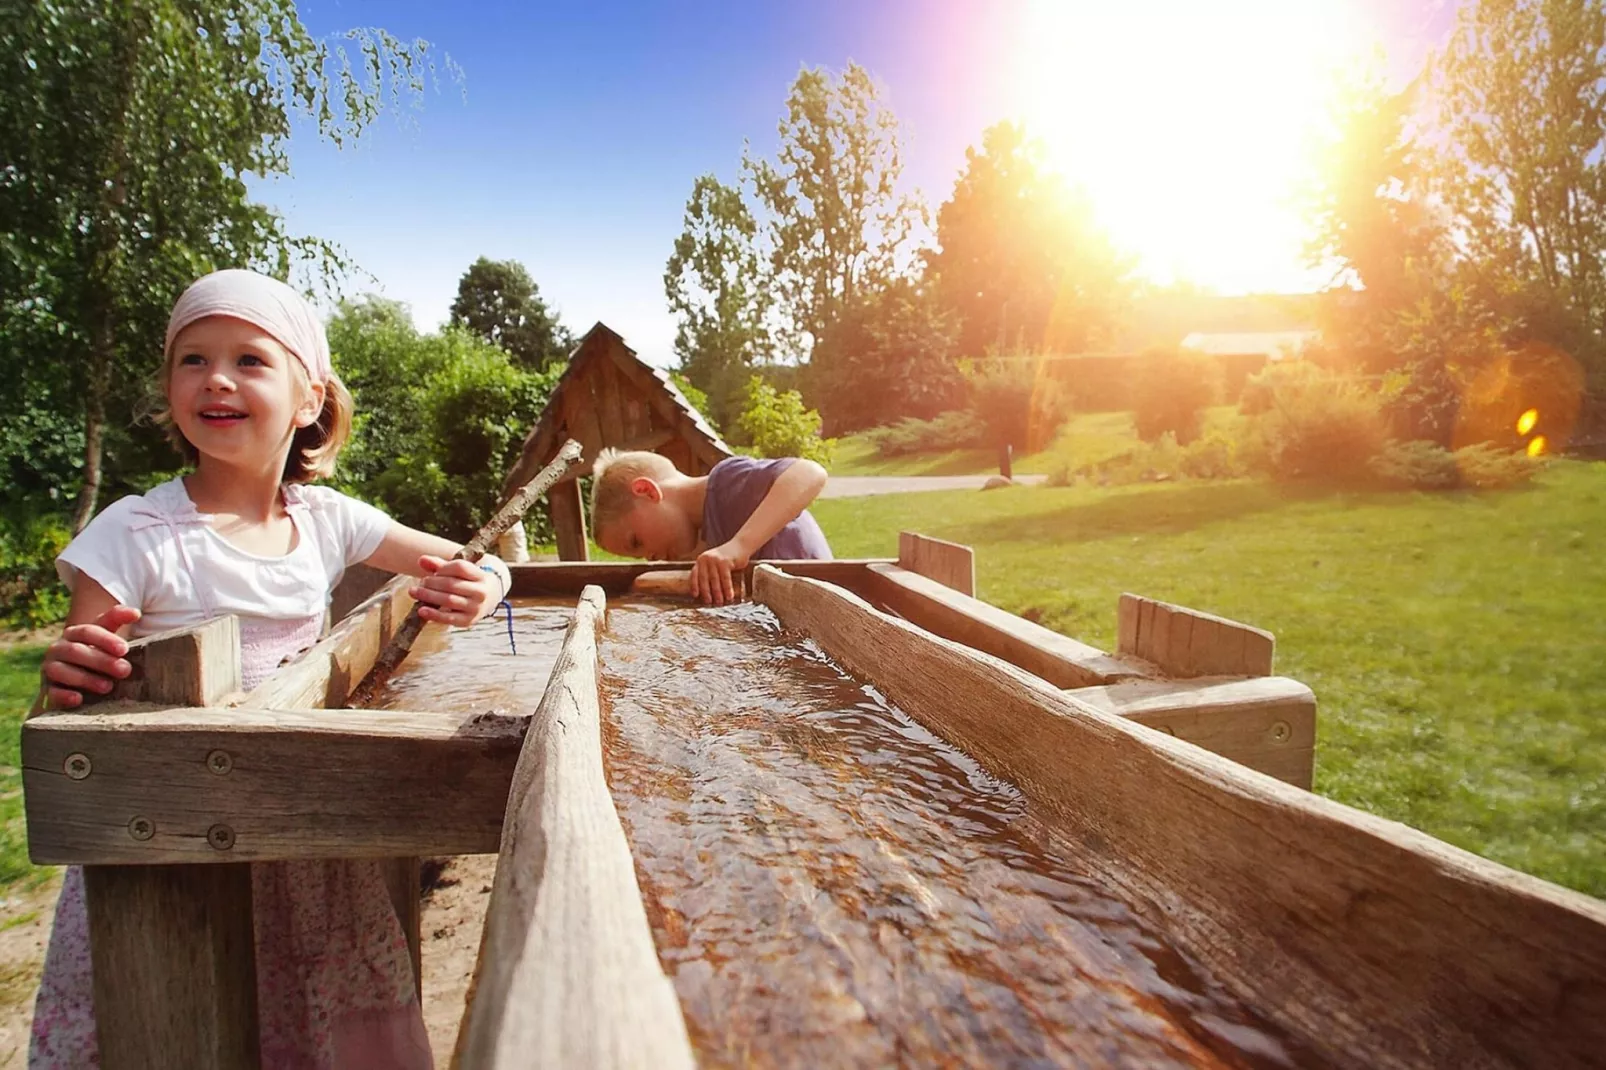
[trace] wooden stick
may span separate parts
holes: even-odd
[[[581,443],[571,439],[566,442],[552,462],[516,492],[451,560],[478,561],[490,546],[542,496],[583,453]],[[416,604],[409,612],[406,619],[376,660],[373,669],[355,693],[360,696],[355,704],[360,706],[406,657],[424,625]]]

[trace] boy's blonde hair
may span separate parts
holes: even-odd
[[[332,476],[335,470],[337,457],[351,434],[354,405],[352,397],[337,377],[331,374],[325,384],[323,407],[314,423],[295,431],[281,478],[284,483],[304,483]],[[183,435],[174,421],[166,400],[173,368],[173,360],[170,355],[164,363],[160,379],[160,395],[151,418],[166,430],[169,440],[191,466],[198,462],[199,452]],[[292,359],[286,363],[302,396],[312,389],[309,376],[299,360]]]
[[[616,524],[634,508],[635,500],[631,484],[638,478],[647,478],[659,481],[680,473],[672,461],[660,454],[644,451],[622,451],[609,448],[600,452],[592,467],[591,520],[594,537]]]

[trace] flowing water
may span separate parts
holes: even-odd
[[[812,643],[784,635],[767,609],[750,605],[711,610],[616,602],[602,643],[605,747],[609,780],[632,846],[661,961],[676,987],[700,1061],[706,1066],[1311,1066],[1317,1063],[1166,946],[1165,939],[1085,875],[1093,870],[1033,819],[1021,795],[833,665]]]

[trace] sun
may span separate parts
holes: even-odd
[[[1138,258],[1139,272],[1160,282],[1184,280],[1227,292],[1309,289],[1324,280],[1304,264],[1305,230],[1296,201],[1314,135],[1329,119],[1336,71],[1364,56],[1364,31],[1352,0],[1136,0],[1127,3],[1033,0],[1018,49],[1012,94],[1018,117],[1044,143],[1053,166],[1084,188],[1113,240]]]

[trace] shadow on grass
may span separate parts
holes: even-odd
[[[1071,504],[1052,512],[977,521],[954,528],[945,537],[968,543],[1045,540],[1057,543],[1094,541],[1124,535],[1185,533],[1211,523],[1277,510],[1310,498],[1330,496],[1302,492],[1264,483],[1235,483],[1149,487],[1111,494],[1093,501]]]

